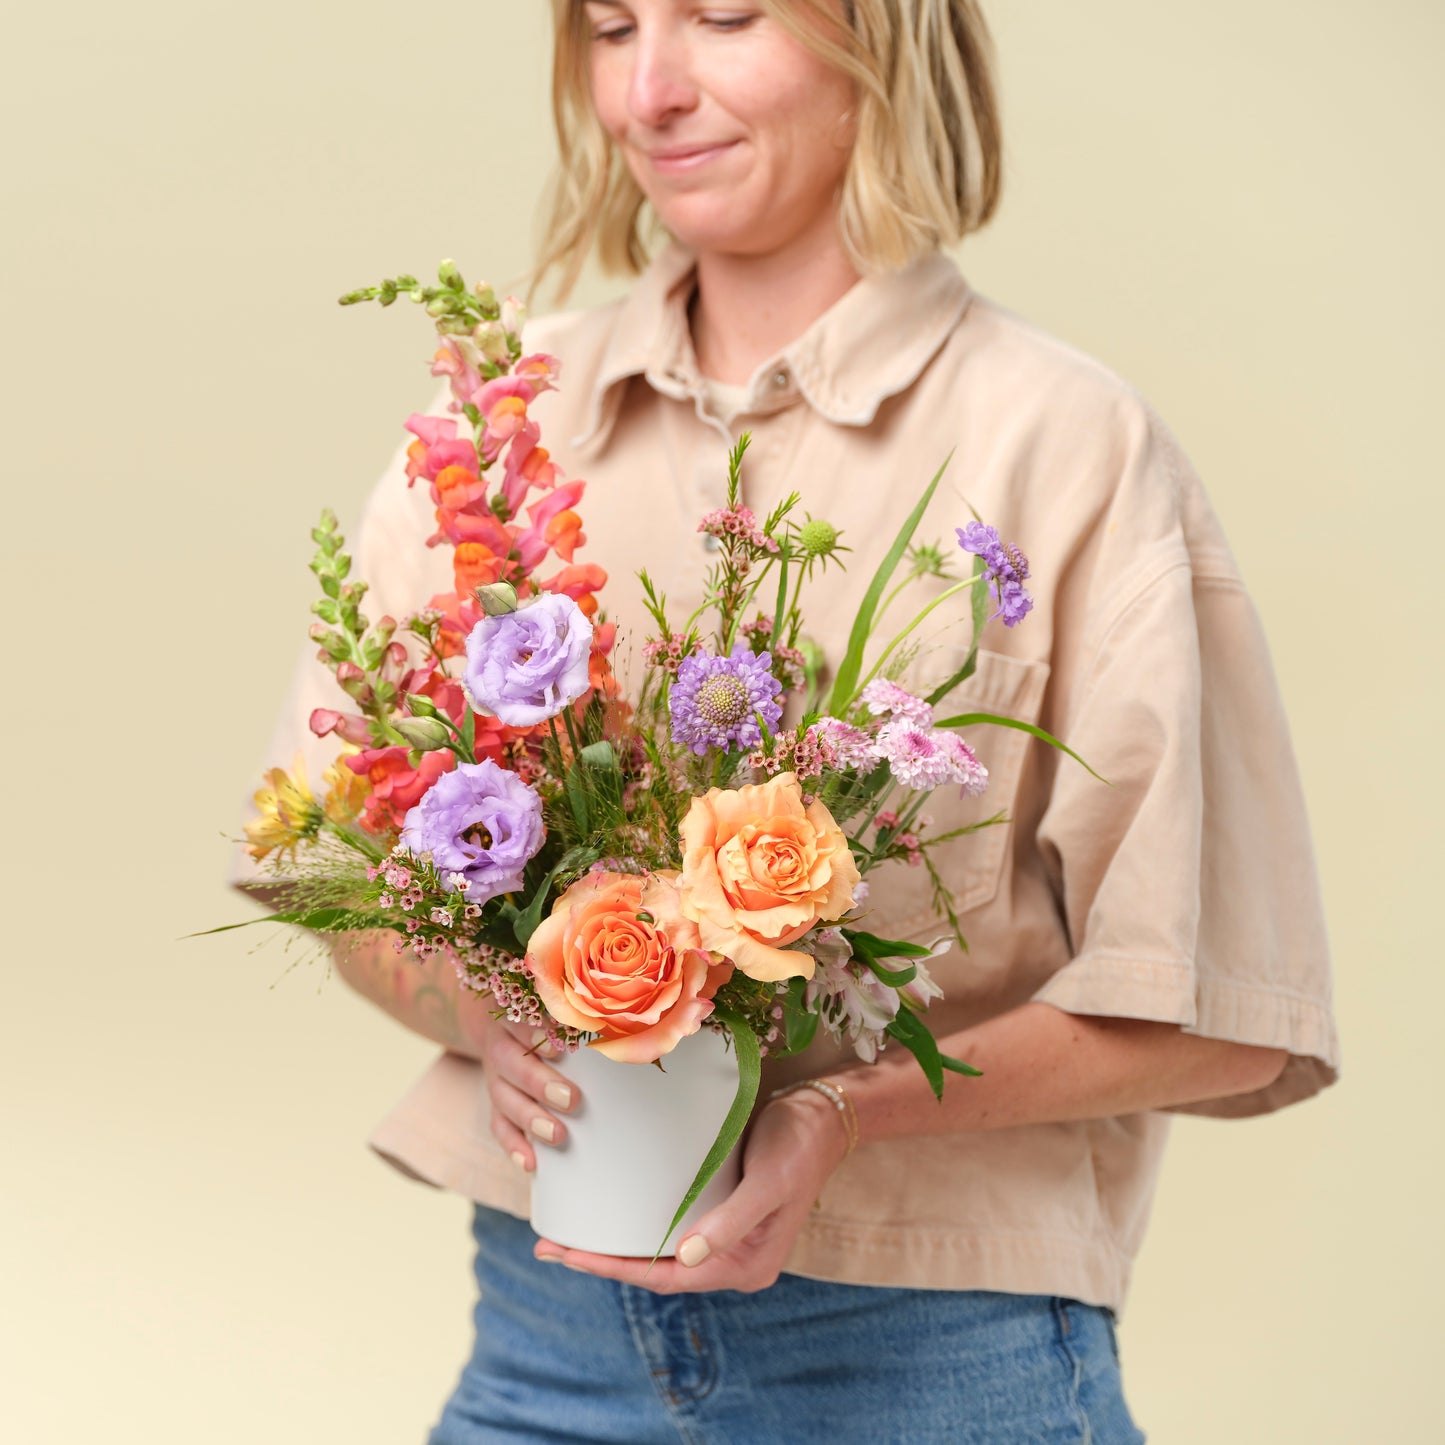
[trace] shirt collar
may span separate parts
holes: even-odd
[[[798,338],[758,369],[748,387],[754,410],[770,412],[801,398],[825,419],[837,425],[867,426],[884,400],[910,386],[956,326],[973,293],[954,260],[937,250],[896,271],[865,275]],[[615,419],[625,382],[640,375],[659,393],[684,400],[702,387],[686,315],[696,269],[693,253],[672,241],[654,259],[620,304],[591,394],[585,427],[572,446],[583,451],[601,446]]]

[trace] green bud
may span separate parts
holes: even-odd
[[[453,304],[448,297],[441,295],[436,295],[430,301],[426,302],[425,308],[428,314],[434,317],[440,317],[450,313]]]
[[[404,700],[413,716],[424,718],[434,718],[438,716],[437,709],[430,699],[422,695],[412,694],[406,694]]]
[[[837,545],[839,536],[838,530],[829,523],[820,519],[808,519],[798,531],[798,539],[806,556],[811,557],[823,556],[832,552]]]
[[[417,279],[409,274],[400,274],[395,278],[397,286],[404,289],[409,288],[416,288],[418,285]]]
[[[480,309],[494,318],[498,313],[498,305],[494,289],[487,283],[479,281],[473,285],[473,291],[480,303]]]
[[[338,304],[345,306],[353,305],[371,298],[372,292],[370,288],[363,288],[346,293],[338,298]]]
[[[443,285],[454,291],[461,292],[465,284],[461,275],[453,260],[449,258],[441,262],[438,269],[438,276]]]
[[[413,747],[423,750],[434,750],[447,746],[450,740],[450,733],[440,721],[432,717],[398,719],[393,725],[397,731]]]
[[[485,321],[475,327],[473,335],[478,348],[483,356],[494,362],[503,362],[509,358],[508,344],[506,334],[501,323],[494,321]]]
[[[474,595],[486,614],[491,617],[512,613],[518,610],[517,592],[514,586],[505,582],[499,582],[475,588]]]
[[[448,315],[436,321],[436,330],[443,335],[466,336],[471,335],[472,323],[465,315]]]

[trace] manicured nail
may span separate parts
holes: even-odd
[[[532,1120],[531,1129],[534,1134],[548,1142],[554,1142],[556,1135],[556,1123],[550,1119],[543,1117],[539,1117]]]
[[[696,1266],[710,1254],[710,1247],[706,1239],[700,1235],[693,1235],[684,1240],[679,1247],[677,1257],[680,1263],[688,1267]]]
[[[558,1107],[565,1109],[570,1106],[572,1095],[570,1085],[556,1081],[550,1081],[546,1084],[544,1092],[547,1100]]]
[[[513,1162],[520,1168],[525,1170],[527,1166],[526,1156],[519,1151],[512,1151],[510,1156]]]

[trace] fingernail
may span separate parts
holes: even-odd
[[[554,1142],[556,1135],[556,1123],[550,1119],[540,1117],[533,1120],[531,1126],[532,1132],[539,1137],[549,1142]]]
[[[558,1255],[540,1255],[536,1258],[541,1262],[553,1263],[562,1262],[562,1257]]]
[[[678,1249],[677,1256],[680,1263],[688,1267],[696,1266],[710,1254],[710,1247],[704,1236],[694,1234],[682,1242]]]
[[[519,1151],[512,1151],[510,1156],[513,1162],[520,1168],[525,1170],[527,1166],[526,1156]]]
[[[556,1081],[551,1081],[546,1084],[544,1092],[548,1101],[559,1107],[564,1108],[569,1107],[571,1100],[571,1090],[569,1085]]]

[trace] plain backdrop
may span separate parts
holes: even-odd
[[[6,18],[0,308],[6,464],[3,537],[6,948],[0,1051],[0,1431],[8,1440],[386,1445],[422,1439],[467,1352],[472,1304],[467,1204],[403,1180],[364,1149],[363,1138],[434,1051],[261,930],[188,941],[181,935],[245,915],[221,880],[312,594],[307,530],[324,503],[346,524],[432,389],[422,316],[336,307],[341,292],[454,255],[466,274],[511,282],[532,254],[534,203],[551,160],[546,9],[542,3],[78,3],[20,6]],[[1001,217],[958,253],[973,286],[1120,371],[1158,406],[1202,472],[1266,622],[1315,824],[1333,942],[1345,1079],[1322,1097],[1258,1121],[1179,1119],[1121,1333],[1126,1393],[1156,1445],[1438,1441],[1441,1147],[1437,1038],[1445,995],[1437,946],[1440,464],[1442,46],[1445,10],[1425,0],[1218,0],[1207,6],[1136,0],[994,2],[1009,164]],[[577,299],[591,305],[618,284],[594,277]]]

